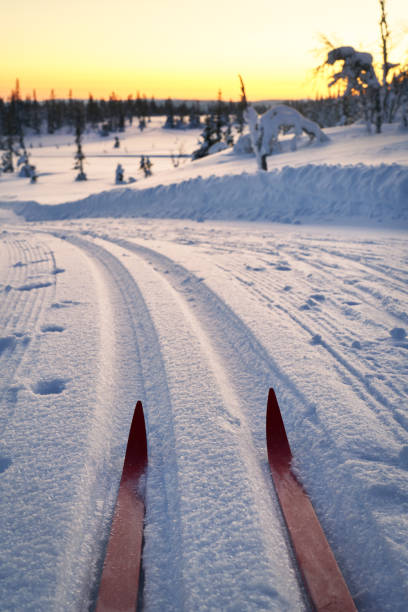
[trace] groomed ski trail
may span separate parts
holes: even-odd
[[[404,343],[392,341],[387,332],[399,323],[394,311],[388,312],[389,299],[380,310],[379,304],[363,303],[361,316],[354,318],[347,291],[349,277],[358,279],[351,286],[353,291],[360,286],[361,278],[372,273],[369,252],[366,258],[369,262],[365,274],[363,253],[370,241],[356,240],[356,260],[361,260],[362,271],[349,269],[346,257],[344,267],[330,255],[324,280],[307,264],[298,265],[291,252],[302,251],[302,238],[294,246],[278,241],[264,249],[235,239],[235,244],[219,244],[213,231],[214,249],[192,237],[164,239],[145,235],[131,242],[112,237],[113,231],[108,238],[142,256],[164,275],[176,290],[192,303],[223,364],[229,371],[233,370],[234,358],[240,363],[231,377],[239,395],[244,394],[253,408],[252,419],[247,415],[259,458],[263,449],[263,402],[258,391],[272,379],[277,389],[294,442],[297,464],[352,593],[357,594],[356,604],[367,610],[379,605],[386,611],[388,589],[400,593],[400,601],[404,602],[407,584],[403,568],[407,563],[406,555],[401,557],[393,521],[387,510],[389,496],[398,495],[402,503],[406,503],[405,471],[407,442],[406,422],[400,402],[404,392],[393,375],[370,382],[346,357],[355,353],[351,338],[361,338],[368,351],[360,351],[363,368],[374,368],[369,349],[382,341],[390,358],[389,372],[395,363],[395,351],[404,354]],[[366,566],[367,555],[374,555],[379,546],[388,566],[393,567],[380,584]],[[320,372],[314,372],[315,351],[328,353],[326,378],[323,385]],[[377,259],[382,272],[387,269],[387,240]],[[344,319],[346,325],[351,325],[349,340],[339,337],[339,322]],[[320,241],[309,240],[312,258],[319,261]],[[399,308],[403,309],[404,281],[397,283],[401,294]],[[273,272],[259,261],[265,251]],[[302,309],[302,293],[310,298],[309,309]],[[349,523],[359,525],[359,538],[349,528]],[[240,268],[240,280],[235,281],[234,260]],[[334,290],[329,294],[321,289],[331,281]],[[355,495],[359,481],[364,488],[365,495]],[[225,274],[219,275],[219,259],[224,261]],[[375,477],[374,461],[383,462]],[[292,294],[290,284],[291,279],[298,290]],[[202,261],[207,250],[215,255]],[[320,316],[324,333],[318,335]],[[201,269],[199,277],[188,270]],[[402,241],[395,240],[396,248],[402,248]],[[361,332],[370,334],[366,343]],[[294,360],[299,359],[299,367],[294,369]],[[398,279],[395,265],[393,283]],[[284,374],[286,370],[292,371],[290,378]],[[333,269],[338,279],[333,283]]]
[[[264,425],[267,388],[275,386],[301,479],[305,483],[359,610],[405,610],[407,555],[389,505],[396,497],[406,505],[407,424],[402,405],[404,378],[398,379],[398,356],[406,355],[406,340],[391,337],[390,331],[406,324],[406,277],[398,261],[406,257],[401,239],[382,242],[319,240],[293,230],[290,241],[279,232],[211,229],[198,225],[173,230],[147,221],[124,234],[121,221],[105,235],[94,222],[84,231],[74,225],[39,226],[39,234],[12,231],[8,237],[7,265],[0,261],[3,294],[11,306],[5,311],[9,321],[0,357],[15,359],[20,341],[21,359],[4,388],[15,395],[16,413],[5,419],[4,441],[17,423],[20,431],[7,446],[0,442],[0,454],[14,459],[1,478],[15,478],[18,454],[31,456],[28,446],[35,434],[26,430],[23,444],[19,419],[29,410],[38,411],[43,432],[50,428],[51,441],[44,460],[51,460],[61,439],[66,456],[74,458],[77,473],[56,503],[62,533],[32,535],[41,560],[40,538],[52,544],[49,554],[57,560],[54,577],[31,567],[38,593],[54,579],[57,593],[42,593],[38,599],[46,610],[52,600],[64,607],[93,600],[95,581],[117,488],[130,417],[136,399],[142,399],[147,411],[149,446],[154,458],[148,476],[145,560],[146,578],[145,610],[215,609],[238,602],[239,609],[300,610],[304,607],[267,468]],[[54,466],[46,465],[40,491],[64,473],[63,458]],[[379,550],[388,570],[379,582],[371,568]],[[32,392],[39,380],[56,393],[47,398]],[[18,506],[9,531],[24,525],[22,506]],[[64,423],[64,410],[76,405],[75,419]],[[26,369],[36,349],[40,350],[34,372]],[[41,500],[29,487],[24,501]],[[386,595],[392,591],[394,604],[389,608]],[[326,367],[323,379],[316,354]],[[32,594],[32,582],[26,582],[27,598]],[[80,346],[75,345],[75,334],[82,334]],[[37,266],[41,276],[29,278]],[[28,486],[19,478],[17,490]],[[88,355],[82,354],[85,336]]]
[[[124,281],[123,288],[139,322],[146,319],[140,301],[135,298],[135,286],[141,294],[153,327],[145,337],[149,342],[138,351],[143,370],[144,390],[143,401],[148,422],[149,468],[144,558],[145,578],[144,605],[147,610],[213,610],[217,609],[268,610],[303,610],[305,606],[288,548],[287,540],[266,466],[255,449],[245,413],[250,409],[251,395],[238,397],[234,383],[216,353],[190,302],[170,285],[166,276],[158,273],[139,256],[128,256],[123,247],[97,239],[93,243],[72,237],[68,239],[84,248],[101,262],[119,285]],[[240,377],[245,378],[245,370],[240,366]],[[138,328],[135,339],[140,343]],[[261,401],[265,411],[265,396]],[[133,285],[127,277],[131,273]]]

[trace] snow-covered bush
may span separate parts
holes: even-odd
[[[228,148],[227,144],[224,142],[220,141],[215,143],[209,147],[208,152],[209,155],[217,153],[222,151]]]
[[[315,140],[322,143],[328,141],[328,138],[317,124],[304,116],[295,109],[285,105],[277,105],[270,109],[259,117],[254,108],[250,106],[245,112],[245,117],[250,129],[250,136],[252,148],[257,158],[258,166],[261,169],[266,170],[266,156],[280,151],[281,147],[278,136],[282,133],[293,133],[293,137],[291,141],[291,148],[294,152],[297,148],[298,139],[305,133],[311,141]]]
[[[116,168],[115,175],[115,183],[118,184],[123,184],[124,180],[124,171],[123,166],[119,163]]]
[[[249,154],[253,153],[251,138],[250,134],[242,134],[234,145],[233,150],[235,154]]]
[[[36,171],[36,167],[29,162],[29,156],[26,150],[20,155],[20,156],[17,162],[17,166],[21,168],[19,171],[18,176],[22,178],[30,178],[32,183],[36,182],[37,178]]]

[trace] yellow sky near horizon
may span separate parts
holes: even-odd
[[[96,97],[108,98],[113,90],[120,97],[138,93],[160,98],[215,99],[220,89],[224,99],[238,99],[240,94],[238,73],[243,75],[249,100],[314,97],[318,86],[312,77],[312,69],[322,60],[313,51],[322,46],[318,35],[323,33],[336,44],[352,45],[358,49],[371,52],[379,59],[379,8],[377,0],[343,0],[339,3],[322,0],[284,0],[258,0],[252,4],[245,0],[88,0],[35,0],[21,0],[17,3],[7,3],[3,0],[1,11],[2,33],[0,40],[0,96],[7,98],[18,77],[22,96],[31,95],[34,88],[39,99],[48,98],[52,88],[57,97],[67,97],[71,88],[74,97],[86,98],[90,92]],[[391,61],[408,61],[408,0],[387,0],[387,10],[395,48],[391,55]]]

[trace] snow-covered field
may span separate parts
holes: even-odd
[[[86,610],[92,607],[134,405],[141,398],[146,413],[149,451],[146,498],[144,609],[156,611],[201,610],[308,610],[298,579],[267,465],[264,424],[268,387],[275,387],[295,459],[295,469],[310,495],[359,611],[405,611],[408,599],[408,337],[408,135],[389,125],[383,136],[366,135],[362,126],[329,130],[330,144],[305,147],[268,158],[269,172],[257,173],[254,159],[226,152],[192,163],[181,157],[179,168],[172,168],[171,151],[190,153],[199,133],[166,131],[154,125],[140,135],[134,131],[123,135],[121,164],[138,181],[124,188],[112,185],[117,159],[102,152],[109,145],[96,137],[84,145],[90,182],[74,183],[72,136],[57,136],[58,150],[49,137],[31,153],[40,175],[38,184],[3,175],[0,180],[0,399],[0,610]],[[163,155],[154,159],[153,177],[144,180],[137,172],[138,154]]]

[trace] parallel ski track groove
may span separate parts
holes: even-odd
[[[142,294],[130,273],[116,257],[100,246],[78,237],[68,236],[67,240],[81,249],[99,263],[109,278],[108,282],[118,290],[122,302],[130,324],[126,331],[128,335],[133,334],[133,346],[139,356],[139,364],[134,364],[135,369],[141,367],[141,382],[144,388],[143,397],[137,398],[142,400],[147,421],[147,430],[153,421],[167,422],[173,439],[166,438],[166,447],[175,448],[175,440],[172,416],[170,395],[166,379],[166,372],[162,359],[159,341],[153,323]],[[171,510],[173,516],[180,518],[180,513],[177,508],[179,496],[177,495],[178,483],[172,482],[172,489],[168,492],[168,486],[165,480],[166,468],[164,457],[155,456],[155,462],[161,464],[161,473],[163,477],[162,491],[164,496],[164,512]],[[173,577],[176,587],[172,584],[167,585],[168,593],[175,593],[177,599],[174,603],[174,610],[183,609],[183,583],[176,564],[172,568],[176,573]],[[168,544],[168,558],[171,559],[173,551],[181,549],[181,544],[178,538],[181,531],[173,521],[173,532],[162,533],[162,541]],[[158,404],[154,401],[158,397],[165,398],[164,402]],[[173,462],[178,462],[174,453]],[[160,525],[156,524],[156,528],[160,530]]]
[[[215,350],[221,351],[222,359],[227,360],[234,372],[231,378],[237,386],[237,393],[245,397],[247,406],[254,407],[254,413],[246,411],[254,433],[260,431],[259,419],[255,417],[263,412],[258,407],[265,404],[265,389],[272,380],[279,395],[289,405],[294,402],[302,405],[306,413],[311,407],[296,384],[283,372],[245,324],[225,302],[220,298],[203,282],[185,268],[166,256],[145,246],[122,239],[109,238],[105,235],[98,237],[118,245],[141,256],[159,272],[166,275],[166,280],[184,297],[194,296],[196,307],[195,313],[207,334],[214,342]],[[345,549],[343,540],[334,538],[326,524],[326,532],[339,564],[353,594],[353,585],[362,584],[356,577],[364,575],[364,560],[360,546],[350,538]],[[341,512],[344,517],[339,523],[337,536],[347,528],[346,516],[350,503],[347,498],[347,489],[338,490],[335,474],[330,468],[326,473],[323,469],[317,490],[329,490],[336,508],[336,513]],[[380,419],[389,425],[391,417],[381,410],[382,396],[363,384],[361,388],[368,393],[363,397],[373,406]],[[375,516],[364,507],[366,530],[377,530],[378,526]],[[348,454],[332,440],[336,450],[336,465],[345,465],[349,459]],[[244,372],[256,372],[258,381],[263,381],[259,389],[252,387]],[[303,420],[302,427],[305,437],[310,426],[309,435],[315,434],[313,423]],[[263,435],[253,433],[255,444],[258,448],[264,443]],[[401,588],[397,578],[390,576],[388,588]],[[341,368],[349,372],[348,364],[343,364],[335,351],[333,357]],[[360,383],[360,373],[351,366],[350,372]],[[400,429],[396,437],[402,438],[406,434]],[[313,449],[311,447],[309,460],[313,462]],[[210,311],[217,314],[212,318],[207,318]],[[325,528],[325,518],[323,514],[321,521]],[[389,553],[394,561],[394,555],[391,548]],[[239,345],[239,356],[235,347]],[[370,602],[375,606],[375,598]],[[235,335],[236,344],[232,344]],[[282,312],[286,316],[291,313]],[[395,434],[395,426],[391,429]],[[333,435],[326,431],[325,435]],[[318,454],[314,460],[318,461]],[[387,548],[385,540],[383,544]]]

